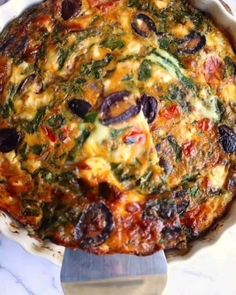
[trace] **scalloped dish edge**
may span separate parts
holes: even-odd
[[[29,236],[28,232],[24,229],[5,213],[0,210],[0,232],[7,237],[17,242],[29,253],[43,257],[58,265],[62,264],[64,252],[65,248],[49,242],[42,242],[34,238]],[[202,251],[203,249],[206,250],[214,244],[220,244],[220,241],[228,230],[234,225],[236,225],[236,202],[234,201],[229,211],[223,219],[215,226],[216,230],[212,230],[204,237],[194,242],[190,250],[184,256],[168,255],[168,262],[176,262],[182,260],[191,259],[193,255]],[[236,49],[236,18],[231,15],[222,5],[219,0],[190,0],[195,7],[209,13],[216,22],[223,27],[226,32],[231,35]],[[1,6],[0,7],[0,31],[12,20],[18,16],[27,8],[42,1],[43,0],[10,0]]]

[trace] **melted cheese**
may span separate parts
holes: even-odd
[[[13,66],[12,72],[10,80],[11,83],[18,85],[22,82],[27,75],[26,76],[25,71],[29,65],[25,62],[22,63],[18,66]]]
[[[35,91],[37,88],[36,84],[34,84],[30,87],[29,87],[24,99],[17,99],[15,103],[15,109],[21,119],[32,120],[33,120],[36,114],[38,109],[42,107],[47,106],[53,98],[55,94],[51,91],[46,93],[44,92],[41,94],[36,94]]]
[[[227,81],[226,83],[222,84],[221,91],[221,95],[223,99],[227,104],[230,103],[235,103],[236,99],[236,86],[235,81],[231,80],[232,81]]]
[[[148,126],[145,118],[141,112],[139,115],[125,123],[115,128],[126,128],[132,125],[131,130],[140,130],[145,136],[145,143],[127,144],[122,141],[122,139],[117,140],[117,146],[114,148],[110,145],[111,141],[111,128],[102,125],[101,123],[97,122],[93,131],[84,145],[83,153],[89,158],[90,157],[101,156],[111,162],[129,164],[135,164],[137,159],[143,163],[142,169],[146,167],[149,163],[150,160],[153,164],[157,163],[157,159],[153,142],[149,132]]]
[[[218,165],[214,167],[210,170],[210,171],[208,175],[209,180],[210,184],[211,187],[216,188],[222,188],[224,184],[228,173],[228,169],[223,165]]]
[[[203,118],[207,118],[215,122],[218,122],[220,117],[219,112],[216,105],[216,98],[214,97],[209,97],[207,101],[203,101],[199,99],[195,99],[192,103],[192,105],[194,108],[194,109],[193,113],[197,121]]]

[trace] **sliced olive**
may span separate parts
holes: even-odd
[[[5,129],[0,129],[0,152],[5,153],[7,153],[16,149],[21,141],[22,137],[20,133],[14,128],[3,128]]]
[[[226,186],[228,190],[234,193],[235,191],[236,193],[236,170],[235,168],[231,168],[229,173],[228,178],[226,182]]]
[[[144,94],[141,98],[141,100],[142,110],[145,116],[146,117],[149,124],[152,123],[155,119],[157,115],[158,107],[158,105],[157,101],[153,96],[149,96]]]
[[[68,102],[68,106],[71,112],[81,118],[84,119],[87,114],[88,114],[92,107],[87,101],[80,99],[73,99]]]
[[[18,92],[21,93],[27,88],[27,86],[35,80],[36,76],[37,75],[33,74],[29,76],[24,79],[20,84],[18,88]]]
[[[148,204],[145,209],[143,216],[144,220],[148,220],[152,221],[159,220],[160,218],[164,219],[168,219],[166,220],[173,218],[176,214],[177,211],[175,203],[171,200],[163,200],[159,201],[154,201]]]
[[[177,212],[179,215],[183,215],[186,211],[189,206],[190,203],[187,192],[186,190],[182,190],[175,192],[174,195],[177,211]]]
[[[62,3],[62,8],[61,15],[64,20],[67,20],[76,15],[81,9],[82,1],[80,0],[64,0]]]
[[[195,32],[191,33],[185,38],[180,41],[179,42],[180,46],[179,47],[179,52],[183,54],[194,54],[204,48],[206,44],[206,37],[198,32]]]
[[[226,125],[221,125],[220,127],[219,125],[220,142],[222,146],[222,147],[226,153],[232,153],[236,152],[236,135],[234,131],[229,127]]]
[[[169,200],[165,200],[161,202],[160,209],[160,216],[164,219],[170,219],[174,217],[176,213],[176,205],[173,201]]]
[[[75,237],[78,241],[81,247],[84,248],[96,247],[104,243],[109,238],[115,227],[113,215],[109,209],[105,204],[101,203],[94,203],[85,211],[81,215],[77,224],[75,231]]]
[[[136,34],[137,34],[145,38],[150,37],[151,33],[157,33],[157,29],[155,23],[148,15],[142,13],[138,13],[140,14],[136,15],[132,23],[131,24],[132,28]]]
[[[180,236],[181,232],[182,232],[181,227],[177,226],[169,226],[171,227],[167,226],[169,227],[164,227],[162,231],[161,230],[162,239],[168,241],[175,240]]]
[[[131,118],[136,116],[140,111],[140,105],[135,105],[130,107],[125,111],[121,114],[115,117],[113,117],[110,115],[112,108],[116,106],[119,102],[127,100],[131,94],[127,91],[121,91],[123,92],[118,92],[114,93],[107,97],[105,99],[101,107],[101,110],[103,118],[103,124],[106,125],[117,124],[128,120]]]
[[[159,163],[160,167],[162,167],[163,168],[166,175],[170,175],[173,170],[173,165],[172,167],[171,161],[170,161],[166,158],[164,157],[160,157]]]

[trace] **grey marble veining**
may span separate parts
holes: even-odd
[[[63,295],[60,283],[60,267],[56,266],[47,260],[28,254],[17,244],[0,235],[0,294],[3,295]]]

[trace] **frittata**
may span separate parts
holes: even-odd
[[[0,208],[28,229],[30,235],[72,248],[78,248],[98,254],[123,253],[147,255],[162,249],[187,249],[190,242],[205,233],[226,211],[234,199],[236,190],[236,55],[225,33],[215,26],[210,18],[190,5],[188,1],[180,0],[46,0],[30,9],[7,26],[0,36]]]

